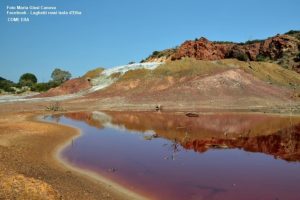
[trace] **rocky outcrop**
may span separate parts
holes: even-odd
[[[175,60],[180,59],[183,57],[191,57],[202,60],[215,60],[227,58],[234,58],[243,59],[238,56],[245,55],[247,60],[256,61],[259,54],[271,60],[277,60],[281,58],[287,54],[291,54],[296,54],[299,50],[300,41],[292,36],[286,35],[278,35],[276,36],[262,41],[252,42],[248,42],[251,44],[233,43],[222,43],[212,42],[203,37],[198,40],[194,41],[187,41],[183,43],[171,57],[171,60]]]
[[[300,48],[299,50],[300,44],[299,40],[291,36],[287,35],[277,35],[277,36],[267,39],[260,43],[260,48],[259,53],[271,59],[272,60],[276,60],[281,58],[284,56],[289,54],[291,57],[294,53],[296,55],[300,50]]]
[[[291,34],[276,35],[265,40],[258,40],[248,41],[245,43],[221,42],[213,42],[203,37],[199,39],[186,41],[181,45],[177,48],[170,50],[166,51],[166,50],[154,53],[145,60],[155,60],[160,58],[164,58],[164,60],[178,60],[187,57],[194,58],[200,60],[218,60],[228,58],[235,58],[244,61],[264,61],[277,63],[286,68],[293,69],[299,72],[300,60],[296,59],[300,52],[300,42],[299,38],[300,32],[295,31],[296,33],[291,35]]]
[[[187,41],[183,43],[171,57],[171,60],[177,60],[182,58],[183,57],[192,57],[201,60],[213,60],[224,59],[228,51],[232,48],[233,44],[220,44],[211,42],[205,38],[203,37],[196,41]]]

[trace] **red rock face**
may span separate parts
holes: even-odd
[[[295,38],[288,35],[277,35],[277,36],[269,38],[263,41],[259,42],[260,41],[249,44],[229,43],[224,43],[212,42],[203,37],[196,41],[186,41],[178,48],[174,54],[170,56],[171,60],[176,60],[180,59],[184,57],[190,57],[195,58],[201,60],[217,60],[227,58],[239,58],[240,55],[246,55],[246,60],[256,61],[258,55],[262,55],[271,59],[272,60],[276,60],[282,57],[287,53],[295,54],[299,51],[300,41]]]
[[[260,44],[260,53],[269,57],[272,59],[276,59],[275,60],[282,57],[284,53],[292,53],[297,52],[300,50],[298,49],[300,44],[299,41],[292,37],[287,35],[280,35],[268,39],[264,41]]]
[[[233,45],[234,44],[219,44],[211,42],[205,38],[203,38],[203,37],[196,41],[187,41],[182,44],[177,51],[172,57],[171,59],[174,60],[180,59],[183,57],[192,57],[201,60],[213,60],[224,59],[226,54]]]

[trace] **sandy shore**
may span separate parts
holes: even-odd
[[[49,113],[44,111],[26,112],[10,109],[14,113],[3,112],[8,109],[0,105],[1,112],[0,113],[0,199],[126,199],[141,199],[141,197],[100,176],[96,178],[90,178],[96,176],[88,172],[84,172],[66,165],[58,161],[55,156],[60,149],[72,138],[79,135],[79,130],[70,127],[49,123],[37,121],[37,117]]]

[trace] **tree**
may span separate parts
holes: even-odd
[[[55,82],[60,84],[70,79],[71,77],[71,73],[67,71],[64,71],[60,69],[56,68],[57,69],[54,69],[53,73],[52,71],[51,77],[53,80]]]
[[[37,83],[37,79],[35,75],[31,73],[26,73],[22,75],[19,80],[19,84],[22,86],[29,86],[29,87],[36,83]]]
[[[4,79],[6,78],[0,77],[0,90],[3,90],[7,92],[11,92],[15,91],[10,87],[14,87],[15,85],[16,84],[9,80]]]

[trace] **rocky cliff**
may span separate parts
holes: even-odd
[[[263,40],[258,40],[248,41],[244,43],[224,42],[214,42],[202,37],[199,39],[186,41],[177,48],[160,51],[156,51],[144,61],[157,61],[178,60],[185,57],[189,57],[201,60],[218,60],[228,58],[235,58],[244,61],[263,61],[276,63],[282,66],[282,67],[292,69],[300,73],[300,31],[290,31],[285,34],[279,35]]]

